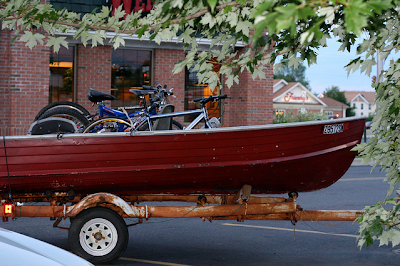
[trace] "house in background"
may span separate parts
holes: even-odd
[[[283,79],[274,79],[273,88],[273,107],[276,114],[287,114],[291,113],[296,116],[304,107],[304,111],[316,113],[317,112],[323,113],[329,116],[334,116],[338,118],[342,118],[346,116],[346,110],[349,106],[330,98],[324,97],[320,98],[311,93],[308,89],[298,82],[287,82]]]
[[[376,94],[375,92],[351,91],[345,91],[345,96],[351,107],[355,107],[354,111],[357,117],[358,116],[367,116],[372,115],[374,114],[377,107],[375,103],[376,98]]]

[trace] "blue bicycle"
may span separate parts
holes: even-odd
[[[111,100],[110,95],[90,90],[88,96],[89,100],[99,105],[99,116],[108,115],[107,117],[99,118],[88,125],[85,129],[83,133],[121,132],[126,132],[132,129],[141,130],[151,130],[164,129],[166,130],[171,129],[183,129],[183,126],[178,122],[172,119],[171,128],[162,128],[160,122],[155,122],[155,126],[149,124],[138,126],[147,117],[157,116],[159,110],[163,113],[174,111],[174,106],[170,104],[167,104],[169,96],[173,95],[172,89],[168,91],[165,85],[163,89],[158,83],[157,90],[150,86],[143,86],[145,90],[134,89],[128,90],[140,98],[142,109],[138,111],[130,113],[127,112],[126,107],[122,107],[117,110],[104,106],[103,101],[107,100]],[[147,95],[152,97],[147,104],[146,97]]]

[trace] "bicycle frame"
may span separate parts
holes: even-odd
[[[109,100],[110,99],[109,95],[99,94],[95,96],[87,95],[92,102],[96,102],[99,106],[99,115],[101,119],[108,119],[103,115],[113,116],[117,119],[128,119],[130,123],[130,129],[136,131],[144,129],[147,123],[146,129],[153,131],[153,121],[158,119],[169,118],[188,115],[197,115],[195,119],[186,127],[182,130],[190,130],[194,128],[203,120],[205,121],[205,128],[214,128],[209,118],[208,111],[205,103],[217,101],[227,98],[227,94],[214,96],[211,95],[205,98],[194,99],[195,102],[201,102],[201,107],[200,109],[169,113],[157,114],[157,109],[160,105],[160,100],[162,105],[165,98],[169,95],[173,95],[171,89],[168,93],[165,85],[163,90],[153,98],[150,106],[148,106],[144,95],[154,94],[155,91],[147,91],[132,89],[130,91],[138,96],[143,104],[143,109],[139,111],[129,114],[126,112],[126,108],[122,108],[122,112],[105,106],[101,100],[105,99]],[[119,122],[126,125],[126,121],[121,121]],[[102,121],[97,122],[102,124]]]
[[[206,128],[213,128],[209,118],[207,108],[205,104],[208,102],[228,98],[226,94],[222,95],[216,96],[210,96],[206,98],[200,98],[193,101],[200,102],[202,106],[201,109],[191,110],[181,112],[177,112],[162,114],[151,115],[148,113],[144,112],[145,118],[139,124],[138,126],[134,126],[135,132],[146,123],[148,123],[148,127],[151,132],[153,130],[152,123],[153,120],[164,118],[173,118],[173,117],[189,115],[194,114],[198,114],[198,116],[186,127],[182,130],[190,130],[197,126],[204,118]]]
[[[99,118],[101,118],[105,116],[115,116],[120,118],[127,119],[127,117],[125,113],[112,108],[108,107],[101,103],[98,104],[99,108]],[[136,117],[134,116],[139,116],[145,113],[145,112],[143,109],[129,114],[128,113],[129,118]],[[121,107],[124,108],[125,110],[134,109],[139,109],[136,107]],[[149,114],[151,115],[156,114],[156,110],[154,110]]]
[[[141,127],[146,123],[148,123],[149,127],[150,132],[151,131],[153,130],[152,125],[152,121],[159,119],[166,118],[171,118],[180,116],[193,115],[191,114],[198,115],[186,128],[185,126],[183,130],[190,130],[197,126],[204,118],[207,128],[212,128],[212,126],[209,121],[208,112],[206,107],[202,107],[204,108],[194,110],[190,110],[186,111],[169,113],[165,114],[159,114],[147,116],[146,117],[136,128],[137,129]]]

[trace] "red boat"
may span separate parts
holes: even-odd
[[[0,192],[7,193],[11,187],[12,193],[36,193],[73,191],[80,194],[100,192],[109,192],[117,195],[132,194],[203,194],[235,194],[246,184],[252,187],[251,193],[275,194],[279,193],[312,191],[328,187],[334,183],[344,174],[351,164],[356,153],[350,150],[361,141],[366,118],[351,118],[286,124],[179,131],[163,131],[128,133],[83,134],[3,137],[0,147]]]

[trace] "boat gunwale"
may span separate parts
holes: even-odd
[[[56,134],[34,135],[12,136],[2,136],[6,140],[25,140],[44,139],[85,138],[108,137],[118,137],[129,136],[133,137],[138,136],[173,135],[190,134],[215,133],[232,132],[249,131],[270,129],[289,128],[312,126],[319,125],[334,124],[354,121],[366,119],[366,116],[356,116],[354,117],[342,118],[336,119],[299,122],[275,124],[258,125],[248,126],[225,127],[209,129],[178,130],[143,131],[129,132],[114,132],[97,134],[99,133],[90,133],[82,134],[84,133],[72,134]]]

